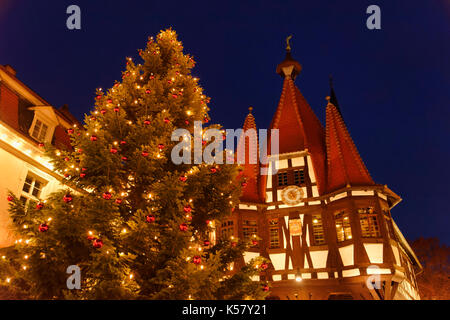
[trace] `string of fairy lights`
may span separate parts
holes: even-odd
[[[101,143],[100,130],[104,129],[107,125],[96,120],[112,111],[118,115],[124,107],[123,101],[114,103],[114,99],[110,95],[120,94],[125,84],[116,82],[111,89],[109,94],[105,94],[102,88],[98,89],[96,101],[97,108],[92,111],[85,129],[74,124],[72,128],[66,129],[69,136],[77,137],[81,135],[83,130],[87,130],[84,134],[93,143]],[[60,163],[66,163],[65,167],[58,168],[59,172],[68,180],[72,179],[76,174],[77,178],[85,178],[89,170],[85,167],[77,165],[72,161],[83,153],[83,149],[74,145],[73,154],[60,150],[55,151],[56,158],[62,160]],[[145,97],[153,94],[153,88],[143,85],[145,79],[141,72],[142,64],[136,65],[137,70],[133,71],[129,70],[133,64],[132,58],[127,57],[127,70],[122,77],[123,81],[133,81],[138,97],[131,102],[136,106],[145,105]],[[193,90],[199,97],[202,111],[206,114],[208,110],[207,103],[211,102],[202,92],[202,88],[198,86],[199,79],[190,75],[184,75],[176,69],[174,76],[167,80],[167,84],[173,86],[170,91],[170,97],[177,100],[185,94],[184,88],[176,88],[177,81],[185,81],[192,80],[195,85]],[[195,236],[191,236],[188,248],[190,252],[184,261],[193,263],[199,271],[205,271],[207,267],[202,256],[203,251],[215,243],[214,237],[198,243]],[[135,179],[131,173],[128,177],[128,182],[121,191],[110,188],[102,193],[102,198],[107,201],[113,200],[117,205],[127,204],[130,184]],[[219,165],[203,164],[194,165],[187,171],[178,177],[182,184],[187,181],[189,177],[200,172],[203,167],[209,167],[210,174],[214,174],[221,170]],[[141,152],[142,157],[149,159],[161,160],[165,158],[166,145],[160,142],[153,151],[143,146]],[[192,219],[193,199],[189,199],[183,208],[185,221],[179,225],[179,230],[186,233],[189,229],[189,223]],[[104,245],[101,235],[94,230],[86,230],[87,238],[95,249],[101,249]],[[112,142],[109,152],[115,155],[120,153],[120,148],[128,143],[124,138]],[[40,223],[38,227],[39,232],[45,233],[51,230],[52,217],[48,217],[45,222]],[[62,199],[66,204],[73,208],[74,193],[68,190]],[[145,127],[153,124],[150,118],[142,120],[124,122],[130,126],[142,123]],[[162,109],[161,114],[165,124],[171,124],[169,110]],[[185,113],[188,118],[184,121],[186,125],[190,125],[190,120],[197,112],[189,108]],[[16,246],[31,245],[32,239],[21,239],[15,241]],[[50,169],[54,171],[54,166],[40,156],[36,159]],[[155,194],[146,190],[144,197],[149,203],[154,200]],[[156,219],[155,215],[150,213],[145,218],[145,222],[150,224],[155,223]],[[30,255],[23,255],[22,271],[26,271],[30,268],[26,263]],[[191,147],[193,146],[195,137],[191,134],[184,134],[183,141],[191,141]],[[141,56],[145,54],[160,55],[160,50],[148,51],[139,50]],[[205,130],[201,129],[202,145],[206,147],[207,141]],[[209,229],[215,231],[215,220],[206,220]],[[41,211],[45,206],[46,200],[37,202],[36,209]],[[257,269],[266,270],[268,266],[266,262],[254,265]],[[135,281],[135,276],[131,270],[124,281]],[[193,58],[189,56],[184,56],[191,67],[195,65]],[[238,239],[231,235],[230,239],[232,246],[236,246]],[[234,157],[233,150],[225,150],[226,157]],[[253,246],[258,244],[258,238],[254,234],[251,240]],[[125,227],[120,230],[120,235],[127,235],[129,230]],[[12,276],[7,276],[4,282],[9,285],[12,281]],[[4,140],[5,134],[3,128],[0,124],[0,134]],[[129,253],[123,252],[118,252],[119,257],[126,257]],[[156,80],[156,76],[152,72],[149,76],[149,80]],[[234,262],[227,267],[230,272],[234,270]],[[128,161],[127,155],[121,155],[121,161]],[[206,124],[210,119],[205,115],[202,121]],[[174,35],[174,31],[167,31],[170,37]],[[233,208],[234,203],[231,199],[228,204]],[[22,228],[27,229],[30,225],[24,224]],[[41,253],[41,258],[46,259],[45,253]],[[225,139],[225,130],[220,131]],[[149,44],[153,43],[153,36],[149,40]],[[7,256],[1,256],[2,260],[7,260]],[[173,284],[169,284],[168,289],[173,288]],[[111,254],[109,248],[105,254]],[[267,284],[262,290],[268,290]],[[151,212],[158,209],[151,207]],[[182,47],[181,43],[177,42],[178,46]],[[187,145],[184,150],[190,150]],[[230,180],[230,185],[236,181]],[[93,192],[88,187],[86,191]],[[159,240],[156,235],[153,240]],[[14,200],[8,197],[9,202]],[[162,38],[162,33],[157,36]],[[224,192],[219,194],[224,197]],[[30,154],[27,149],[25,153]],[[39,146],[44,147],[40,142]],[[241,184],[245,187],[246,183]],[[20,147],[16,144],[16,148]]]

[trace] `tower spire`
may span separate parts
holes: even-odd
[[[257,130],[254,116],[252,114],[253,107],[248,107],[249,112],[245,119],[242,129],[242,133],[239,139],[237,148],[238,162],[239,164],[239,154],[244,155],[245,156],[241,173],[239,177],[244,179],[242,194],[240,200],[244,202],[262,202],[259,193],[259,149]]]
[[[353,141],[338,109],[332,102],[331,96],[327,96],[326,117],[326,143],[327,165],[327,191],[331,192],[344,187],[352,186],[375,185]]]
[[[291,49],[290,40],[292,37],[292,35],[289,35],[286,39],[286,55],[284,60],[278,65],[276,70],[277,74],[278,74],[283,77],[286,78],[290,77],[291,79],[295,79],[297,75],[301,72],[302,68],[302,67],[299,63],[299,62],[292,58],[291,53]]]
[[[334,89],[333,84],[333,78],[331,74],[330,74],[329,78],[330,90],[330,100],[329,102],[333,104],[337,109],[340,114],[342,115],[338,102]]]

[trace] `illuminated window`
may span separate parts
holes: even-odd
[[[253,238],[254,235],[257,235],[257,224],[256,220],[244,220],[243,223],[243,236],[245,240],[249,240]]]
[[[323,226],[322,221],[322,219],[320,215],[313,215],[312,220],[313,237],[313,241],[314,245],[321,245],[325,244],[325,239]]]
[[[270,220],[269,221],[269,244],[270,248],[280,248],[279,233],[278,219],[272,219]]]
[[[37,118],[31,135],[36,139],[39,141],[45,141],[46,133],[47,135],[48,126],[39,120]]]
[[[367,207],[369,208],[362,208],[358,209],[358,212],[360,216],[360,221],[362,233],[362,237],[369,238],[377,238],[381,237],[380,227],[379,225],[378,218],[376,213],[372,207]]]
[[[25,180],[20,198],[20,199],[24,205],[25,205],[31,201],[32,202],[36,202],[38,201],[41,194],[42,188],[44,187],[45,183],[42,179],[38,178],[34,175],[28,174]]]
[[[278,180],[278,186],[283,186],[288,184],[288,177],[287,172],[281,172],[283,173],[279,173],[277,174]]]
[[[295,170],[294,173],[294,184],[296,185],[300,184],[304,184],[305,182],[304,170],[302,169],[298,170]]]
[[[234,234],[234,223],[232,220],[228,220],[230,221],[223,222],[221,226],[221,238],[223,239],[227,239],[231,238]]]
[[[340,212],[335,213],[335,223],[337,236],[337,240],[338,242],[342,242],[345,240],[352,239],[352,234],[349,214],[344,211],[340,211]]]

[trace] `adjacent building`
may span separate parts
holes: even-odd
[[[46,196],[61,187],[62,177],[54,172],[49,159],[45,157],[43,147],[44,143],[50,143],[59,148],[70,148],[70,139],[66,132],[67,129],[75,124],[79,124],[75,117],[71,114],[66,106],[56,109],[23,83],[16,76],[16,72],[10,65],[4,66],[0,65],[0,160],[2,175],[0,182],[0,247],[10,246],[15,239],[12,230],[12,222],[9,216],[7,195],[10,190],[24,202],[35,201]]]

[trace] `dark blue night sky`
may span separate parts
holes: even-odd
[[[320,119],[325,120],[325,97],[329,92],[328,76],[333,73],[335,89],[343,115],[363,159],[376,183],[386,184],[404,199],[391,213],[407,239],[435,236],[450,245],[449,221],[450,105],[450,68],[449,63],[450,3],[444,0],[384,1],[264,1],[251,3],[243,1],[185,1],[39,0],[0,0],[0,64],[9,64],[16,68],[20,79],[56,107],[66,103],[79,119],[93,107],[95,87],[109,88],[115,79],[119,79],[127,56],[138,57],[137,49],[145,47],[147,37],[172,26],[184,44],[185,52],[193,54],[197,62],[194,72],[211,98],[211,118],[229,128],[241,127],[249,106],[253,106],[258,127],[267,128],[275,111],[281,92],[282,80],[275,72],[276,65],[284,59],[285,36],[293,33],[292,54],[304,67],[296,83]],[[66,7],[72,4],[80,5],[82,13],[82,31],[69,31],[66,27]],[[381,30],[367,30],[366,25],[366,7],[375,3],[381,7]]]

